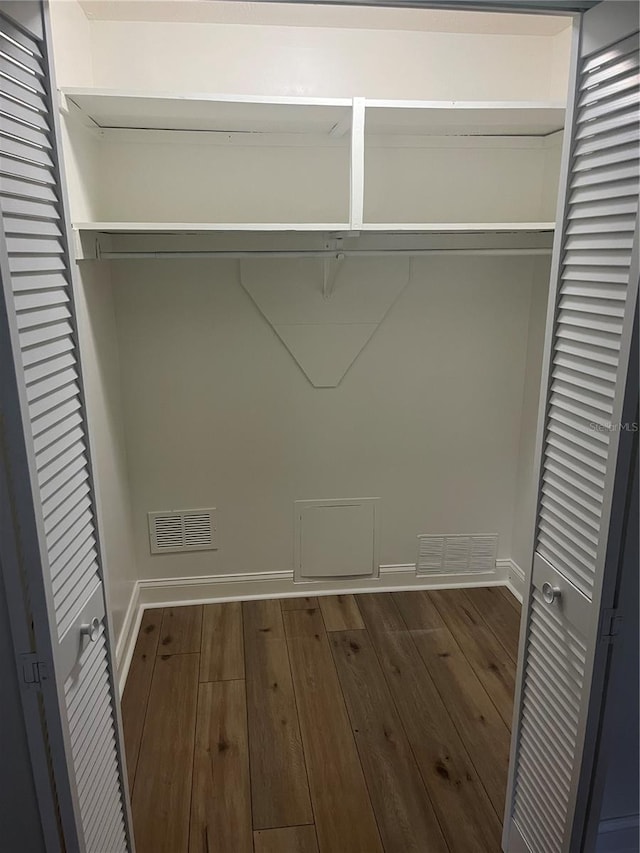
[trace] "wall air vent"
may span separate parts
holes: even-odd
[[[417,574],[421,575],[495,573],[498,538],[497,535],[426,535],[419,535],[419,549],[417,567]]]
[[[155,554],[217,549],[217,539],[216,508],[200,509],[148,513],[148,521],[151,553]]]

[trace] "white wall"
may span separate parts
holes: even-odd
[[[380,561],[384,564],[415,562],[417,533],[498,532],[501,557],[510,556],[533,260],[518,258],[439,258],[415,260],[411,282],[337,389],[314,389],[240,286],[236,262],[182,260],[113,262],[126,436],[132,491],[134,531],[138,564],[142,578],[291,569],[293,553],[293,501],[299,499],[377,496],[382,498]],[[217,506],[220,551],[151,557],[145,518],[147,511]]]
[[[102,145],[101,165],[103,177],[96,221],[225,222],[349,222],[349,172],[350,154],[347,138],[334,145],[314,148],[294,142],[288,147],[242,146],[237,140],[232,144],[212,144],[210,134],[179,134],[179,143],[173,133],[168,141],[165,134],[147,134],[145,144],[136,133],[122,136],[134,142],[110,139]]]
[[[56,80],[58,86],[88,85],[93,85],[93,64],[91,40],[91,26],[80,4],[75,0],[50,0],[49,5],[53,45]]]
[[[269,25],[207,22],[200,3],[164,3],[169,20],[101,20],[105,18],[145,17],[144,5],[120,0],[116,4],[84,3],[92,19],[88,20],[76,0],[51,0],[59,83],[66,86],[94,85],[109,88],[250,94],[457,99],[565,100],[568,75],[568,30],[557,31],[557,24],[545,26],[526,16],[516,16],[517,26],[506,24],[508,16],[472,16],[477,32],[445,32],[447,14],[453,29],[471,29],[450,13],[428,13],[439,31],[411,30],[418,25],[416,12],[382,9],[324,11],[328,26],[319,26],[323,16],[319,9],[282,7]],[[245,3],[241,20],[259,22],[262,10]],[[159,13],[150,2],[146,4],[150,17]],[[220,20],[237,21],[239,16],[226,16]],[[371,30],[361,26],[364,16]]]
[[[337,390],[314,390],[239,285],[234,263],[162,261],[112,264],[117,320],[113,321],[108,272],[83,264],[87,359],[108,563],[118,624],[136,571],[127,526],[127,475],[130,479],[136,559],[141,578],[290,568],[292,553],[292,505],[294,499],[372,495],[383,497],[381,563],[413,562],[418,532],[499,532],[503,558],[529,550],[523,526],[532,487],[526,477],[531,440],[537,396],[536,361],[541,331],[537,309],[544,264],[524,259],[442,258],[416,261],[413,281]],[[59,84],[156,90],[419,98],[565,100],[568,63],[567,34],[546,35],[457,33],[353,28],[87,20],[74,0],[53,0],[52,13]],[[194,146],[175,169],[170,165],[185,152],[159,139],[151,146],[115,142],[97,166],[97,141],[82,130],[64,142],[71,175],[75,219],[210,219],[208,202],[220,189],[211,179],[206,145]],[[523,148],[498,153],[528,183],[520,208],[509,173],[478,186],[470,199],[500,199],[492,219],[546,219],[552,200],[547,178],[555,166],[555,153]],[[221,549],[215,553],[157,558],[149,556],[146,523],[147,510],[218,505]],[[486,218],[487,207],[450,211],[423,209],[431,194],[418,191],[421,208],[400,219]],[[430,180],[460,169],[437,159],[451,156],[433,149],[400,151],[396,159],[427,158],[432,171],[415,164]],[[182,208],[180,173],[186,159],[203,178],[188,200],[201,200],[200,209]],[[157,165],[175,191],[151,193],[158,169],[144,172],[148,163]],[[329,220],[334,197],[305,191],[308,206],[322,205]],[[98,209],[91,181],[98,168],[109,177]],[[138,205],[123,211],[119,200],[139,181]],[[122,400],[114,366],[117,359],[116,332],[119,337]],[[283,183],[299,193],[306,175]],[[440,199],[455,199],[458,194],[445,185]],[[529,312],[534,266],[536,274],[530,327]],[[343,151],[326,148],[327,162]],[[488,172],[479,165],[470,181]]]
[[[528,322],[526,366],[523,385],[522,413],[515,496],[512,550],[510,556],[525,573],[530,572],[533,556],[533,541],[538,482],[535,475],[537,461],[535,457],[535,450],[546,316],[549,290],[550,258],[538,258],[535,263]]]
[[[364,214],[365,222],[491,222],[552,221],[556,213],[543,190],[547,181],[553,181],[554,175],[546,175],[548,155],[542,139],[485,139],[477,141],[432,137],[426,147],[395,147],[392,140],[385,146],[372,146],[366,149]]]
[[[354,95],[383,98],[565,100],[566,82],[554,57],[554,44],[558,36],[486,35],[352,29],[148,22],[96,21],[91,24],[94,81],[96,86],[176,91],[298,95],[325,97]]]
[[[119,355],[109,265],[96,262],[84,262],[79,267],[76,301],[87,403],[87,411],[96,483],[99,519],[106,579],[112,618],[117,642],[138,572],[133,545],[129,482],[123,426]]]

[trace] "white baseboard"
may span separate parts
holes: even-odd
[[[510,559],[496,561],[502,565],[506,578],[506,586],[518,601],[522,604],[525,591],[525,572],[516,562]]]
[[[116,644],[116,673],[120,694],[122,696],[141,621],[143,608],[140,603],[139,582],[135,582]]]
[[[122,695],[144,609],[229,601],[339,594],[358,594],[370,592],[392,592],[416,589],[448,589],[506,585],[509,579],[510,560],[497,560],[495,572],[479,574],[436,575],[432,576],[416,575],[416,563],[380,565],[379,578],[350,578],[342,580],[330,579],[319,581],[294,582],[293,571],[259,572],[253,573],[147,579],[138,581],[131,599],[117,646],[118,678]]]
[[[386,574],[409,573],[415,574],[417,570],[417,563],[409,563],[407,564],[381,564],[379,567],[379,574],[382,575]]]
[[[634,815],[625,817],[600,821],[596,846],[596,853],[637,853],[640,830],[640,815]]]

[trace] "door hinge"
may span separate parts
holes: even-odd
[[[612,642],[619,635],[622,622],[622,617],[616,609],[607,609],[603,611],[602,622],[601,638],[609,642]]]
[[[48,667],[47,662],[38,658],[37,654],[33,653],[20,654],[20,663],[22,675],[22,684],[24,689],[40,689],[42,682],[48,679]]]

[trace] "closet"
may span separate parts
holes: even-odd
[[[87,853],[132,849],[118,707],[144,608],[213,601],[354,592],[507,585],[524,607],[504,840],[507,853],[578,850],[589,809],[590,734],[598,726],[597,687],[606,679],[606,661],[595,638],[614,636],[617,545],[624,520],[633,430],[610,426],[634,422],[632,352],[638,242],[638,27],[631,5],[613,2],[530,3],[528,13],[452,10],[303,4],[151,3],[51,0],[48,5],[0,2],[0,205],[6,249],[0,255],[6,309],[3,318],[3,398],[14,401],[4,440],[8,477],[1,497],[17,541],[0,554],[10,603],[27,593],[36,633],[16,615],[11,627],[34,690],[23,695],[23,712],[33,725],[36,697],[42,695],[49,731],[29,742],[34,763],[51,751],[56,799],[41,778],[36,794],[48,833]],[[555,4],[554,15],[530,13]]]

